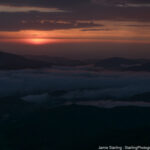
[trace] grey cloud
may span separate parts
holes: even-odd
[[[98,26],[102,26],[103,25],[95,24],[93,20],[109,20],[116,21],[120,20],[127,21],[134,21],[149,22],[150,20],[150,9],[146,8],[145,9],[133,8],[112,8],[108,10],[103,8],[101,9],[100,10],[98,6],[94,6],[93,8],[84,8],[84,10],[81,9],[76,12],[64,12],[57,14],[59,13],[42,13],[38,12],[18,13],[0,13],[0,30],[3,31],[16,31],[25,29],[50,30],[60,29],[81,28]],[[89,21],[89,23],[80,23],[76,24],[79,20],[84,21]],[[52,21],[55,23],[51,23],[47,21],[46,21],[42,23],[41,20],[47,20]],[[67,22],[70,24],[58,23],[58,21]]]
[[[0,31],[11,31],[28,30],[32,29],[37,30],[50,30],[63,29],[82,28],[89,27],[102,26],[104,25],[98,24],[97,24],[91,21],[89,22],[78,22],[78,20],[76,19],[69,20],[69,16],[65,18],[64,17],[65,13],[61,14],[62,15],[57,16],[57,13],[53,13],[51,14],[45,13],[31,12],[29,13],[0,13],[0,21],[1,19],[0,27]]]
[[[139,5],[140,6],[141,4],[141,7],[146,6],[146,4],[150,4],[150,1],[148,0],[92,0],[92,3],[101,5],[113,7],[111,6],[118,6],[116,7],[121,6],[131,6],[128,4],[133,4],[133,6],[136,5],[134,6]]]
[[[96,4],[111,6],[121,4],[133,3],[134,4],[149,4],[150,2],[149,0],[70,0],[72,1],[68,0],[49,0],[45,1],[41,0],[26,0],[22,1],[18,0],[1,0],[0,3],[0,4],[7,5],[24,6],[29,6],[50,7],[67,8],[75,8],[87,5]]]
[[[87,20],[92,22],[94,20],[109,20],[116,21],[114,20],[132,21],[136,21],[149,22],[150,20],[150,11],[149,7],[143,7],[143,5],[150,4],[149,0],[141,0],[143,1],[135,0],[126,0],[128,1],[120,0],[72,0],[74,1],[66,0],[50,0],[46,1],[38,0],[28,0],[24,1],[16,0],[1,0],[0,3],[2,5],[14,5],[19,7],[22,6],[32,6],[50,8],[58,8],[62,10],[68,10],[64,12],[53,13],[52,12],[48,13],[36,12],[20,13],[22,12],[14,13],[0,13],[0,29],[1,31],[6,30],[6,31],[27,29],[31,29],[33,28],[41,30],[65,29],[75,28],[73,22],[75,22],[79,20]],[[57,21],[59,20],[72,22],[70,24],[52,24],[46,23],[42,24],[41,25],[40,20],[49,20]],[[76,28],[87,27],[92,27],[96,25],[97,24],[81,24]],[[131,6],[131,4],[135,6],[140,6],[138,7],[125,7],[127,6]],[[27,23],[22,24],[21,21],[26,21]]]
[[[80,31],[111,31],[111,29],[83,29]]]
[[[68,0],[49,0],[45,1],[41,0],[26,0],[22,1],[18,0],[1,0],[0,3],[2,5],[7,5],[22,6],[32,6],[47,7],[55,7],[65,9],[69,9],[76,8],[80,6],[84,6],[85,4],[89,4],[90,2],[90,0],[70,0],[72,1]]]

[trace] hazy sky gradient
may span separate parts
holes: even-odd
[[[79,57],[83,55],[88,57],[93,56],[103,56],[101,57],[117,55],[139,57],[139,56],[148,57],[150,46],[150,0],[71,0],[49,0],[45,1],[41,0],[0,0],[0,44],[2,48],[2,51],[17,52],[17,53],[26,54],[30,52],[30,54],[45,54],[63,56],[77,56]]]

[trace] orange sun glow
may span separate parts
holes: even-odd
[[[51,39],[49,39],[35,38],[31,38],[33,39],[27,39],[26,42],[30,44],[37,45],[41,45],[51,43],[55,41]]]

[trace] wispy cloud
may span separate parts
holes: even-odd
[[[25,0],[21,1],[17,0],[9,1],[11,0],[0,0],[0,31],[8,31],[29,30],[33,29],[38,30],[47,30],[64,29],[79,28],[94,27],[95,25],[94,21],[125,21],[150,22],[150,8],[149,10],[150,2],[147,0],[108,0],[71,0],[73,1],[67,0],[49,0],[45,1],[41,0]],[[91,23],[81,23],[75,26],[75,24],[78,20],[83,21],[93,22]],[[61,20],[61,22],[57,22]],[[117,27],[118,29],[121,27]],[[93,30],[93,32],[97,30]]]
[[[14,6],[4,5],[0,5],[0,12],[28,12],[32,11],[45,12],[64,12],[64,10],[61,10],[57,8],[51,8],[37,7],[33,6],[35,7],[31,6],[21,6],[23,7],[19,6]]]

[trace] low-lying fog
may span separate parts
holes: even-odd
[[[86,68],[54,68],[50,70],[33,70],[11,71],[0,71],[0,98],[9,97],[18,97],[26,101],[39,102],[54,99],[61,100],[61,99],[69,101],[94,101],[107,99],[108,100],[112,100],[117,99],[117,100],[131,97],[136,95],[145,93],[146,92],[150,92],[150,73],[114,72],[96,72],[90,71]],[[132,100],[136,102],[136,99]]]

